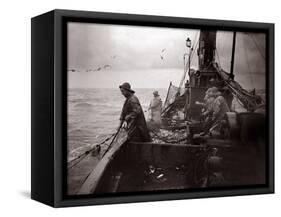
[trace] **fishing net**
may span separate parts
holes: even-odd
[[[180,117],[184,115],[183,113],[186,101],[185,93],[185,89],[183,88],[179,88],[170,83],[170,84],[167,95],[162,112],[162,118],[181,119],[185,118],[184,117]]]
[[[168,89],[168,90],[165,102],[163,107],[163,111],[164,111],[174,102],[178,91],[178,87],[174,86],[171,81],[169,88]]]
[[[230,79],[229,78],[229,74],[223,70],[215,64],[214,65],[217,71],[221,77],[225,82],[227,86],[231,92],[243,105],[248,111],[253,111],[259,107],[265,104],[265,102],[261,96],[257,95],[253,92],[250,92],[244,89],[243,88],[237,81]]]

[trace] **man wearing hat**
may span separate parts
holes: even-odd
[[[224,117],[226,113],[230,111],[228,104],[224,97],[223,97],[221,92],[215,87],[212,88],[213,92],[214,96],[215,94],[215,99],[213,103],[213,115],[212,119],[215,121],[221,121]]]
[[[120,126],[128,130],[128,134],[130,141],[136,141],[147,142],[151,141],[151,139],[146,123],[144,114],[140,103],[138,99],[134,94],[135,93],[131,88],[130,83],[126,82],[119,86],[119,87],[122,94],[126,99],[123,106],[120,118]]]
[[[206,118],[203,127],[203,133],[200,135],[204,135],[208,132],[211,131],[215,128],[219,128],[221,126],[221,122],[224,118],[226,113],[230,111],[230,110],[225,99],[220,92],[217,87],[213,87],[208,89],[206,93],[206,97],[210,100],[206,112],[202,114],[207,117]]]
[[[155,126],[159,126],[161,123],[161,119],[162,105],[162,101],[159,95],[158,91],[154,91],[153,94],[154,96],[150,103],[148,110],[151,110],[151,120]]]
[[[202,112],[202,118],[205,119],[212,114],[213,105],[214,99],[215,101],[215,96],[212,91],[212,88],[208,88],[206,92],[205,93],[204,102],[202,102],[196,101],[195,104],[198,105],[199,105],[203,107]]]

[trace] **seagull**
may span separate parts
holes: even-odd
[[[108,65],[104,65],[103,67],[104,69],[109,68],[111,68],[111,66],[107,64]]]
[[[161,55],[160,56],[161,60],[164,60],[163,54],[166,50],[166,48],[165,48],[161,50]]]

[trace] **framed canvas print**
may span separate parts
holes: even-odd
[[[147,201],[270,193],[274,192],[274,50],[274,24],[261,23],[211,20],[77,11],[55,10],[32,19],[32,198],[55,207]]]

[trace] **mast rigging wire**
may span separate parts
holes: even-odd
[[[264,60],[265,60],[265,57],[261,49],[253,36],[254,35],[250,35],[249,33],[245,35],[249,35],[248,36],[254,43],[254,44],[256,47],[259,53]]]
[[[248,67],[250,78],[251,83],[253,88],[255,88],[252,76],[252,73],[250,65],[247,51],[245,45],[245,39],[243,39],[243,45],[245,56],[246,62]]]
[[[198,45],[199,39],[198,36],[200,31],[197,31],[196,36],[195,34],[194,40],[194,42],[197,37],[198,39],[195,41],[197,42],[192,44],[194,45],[190,48],[191,50],[189,56],[190,54],[190,58],[187,59],[190,61],[185,61],[185,55],[184,58],[184,73],[182,78],[180,82],[178,92],[179,92],[181,87],[182,87],[184,81],[187,73],[188,64],[191,65],[194,55],[195,52],[194,52],[196,49]],[[195,48],[194,46],[195,44]]]

